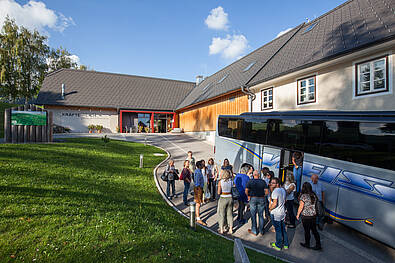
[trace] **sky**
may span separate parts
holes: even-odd
[[[274,39],[280,34],[308,20],[318,17],[346,1],[344,0],[328,0],[324,1],[308,0],[261,0],[227,1],[203,0],[197,1],[183,0],[115,0],[111,1],[91,0],[39,0],[33,1],[11,0],[0,0],[0,24],[8,14],[17,24],[37,30],[48,37],[48,45],[53,48],[64,47],[73,55],[72,59],[94,70],[98,71],[192,81],[199,75],[208,76]]]

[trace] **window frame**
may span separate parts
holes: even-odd
[[[274,87],[268,87],[270,88],[261,89],[261,111],[263,111],[273,109],[274,105]],[[264,108],[263,104],[264,104],[263,100],[264,98],[263,93],[266,91],[270,91],[268,90],[272,90],[272,105],[273,106]],[[269,106],[269,99],[267,102]],[[269,97],[269,96],[270,95],[266,96]]]
[[[303,105],[307,104],[314,103],[317,101],[317,80],[316,75],[312,75],[298,79],[297,80],[297,105]],[[300,101],[300,85],[301,81],[305,80],[307,81],[312,78],[314,78],[314,100],[311,100],[303,102]],[[308,94],[308,86],[309,88],[308,84],[306,87],[307,91],[307,96]]]
[[[361,97],[370,95],[374,94],[383,93],[389,92],[389,62],[388,55],[384,55],[382,56],[381,56],[362,61],[354,64],[355,78],[354,97]],[[372,90],[372,88],[370,89],[371,91],[367,92],[360,93],[360,80],[359,75],[360,77],[359,66],[367,63],[371,64],[375,62],[376,61],[384,59],[385,63],[385,78],[384,76],[385,84],[385,89],[375,91],[373,86],[373,91]],[[371,88],[374,83],[374,74],[372,74],[372,67],[371,67],[369,72],[371,76],[369,81]],[[373,79],[373,83],[372,82]]]

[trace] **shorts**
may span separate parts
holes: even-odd
[[[195,203],[200,204],[203,202],[203,191],[202,187],[194,187],[194,199]]]

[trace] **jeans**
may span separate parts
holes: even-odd
[[[301,183],[302,167],[299,166],[297,169],[294,165],[293,172],[293,173],[296,183],[296,192],[299,193],[300,193]]]
[[[284,246],[289,246],[288,238],[287,233],[285,228],[285,224],[284,220],[278,221],[274,220],[273,222],[274,228],[275,226],[276,237],[276,241],[275,243],[278,248],[282,248]]]
[[[190,186],[190,182],[188,182],[184,180],[184,187],[183,196],[183,200],[184,204],[187,204],[188,200],[188,194]]]
[[[215,182],[213,178],[209,178],[208,181],[208,190],[210,191],[211,195],[211,199],[215,199],[216,193],[216,180]]]
[[[175,180],[168,180],[167,183],[167,189],[166,191],[167,197],[173,197],[175,194]],[[170,195],[170,188],[171,186],[172,194],[173,195]]]
[[[232,232],[233,226],[233,201],[232,197],[220,197],[218,203],[218,207],[217,209],[219,225],[220,230],[223,230],[225,223],[225,219],[230,229]]]
[[[237,219],[238,221],[242,221],[244,218],[245,204],[242,200],[238,199],[238,205],[239,203],[238,210],[238,214]]]
[[[256,197],[251,197],[250,202],[250,206],[251,220],[252,224],[251,229],[252,232],[257,235],[259,233],[264,234],[264,221],[263,214],[266,206],[265,203],[265,197],[260,197],[262,198]],[[259,226],[259,230],[257,230],[257,222],[256,215],[258,212]]]
[[[285,202],[287,212],[289,217],[290,223],[291,225],[295,225],[295,222],[296,218],[294,212],[294,208],[293,206],[294,200],[286,200],[286,204]]]
[[[305,239],[305,244],[309,246],[310,246],[310,240],[311,234],[310,236],[310,231],[312,231],[316,242],[316,247],[321,247],[320,238],[319,234],[316,228],[316,217],[314,216],[312,217],[302,217],[302,224],[304,229]]]

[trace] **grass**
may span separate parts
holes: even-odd
[[[4,113],[5,109],[18,106],[20,105],[6,103],[2,102],[0,102],[0,138],[4,138]]]
[[[156,189],[152,174],[153,167],[165,157],[157,157],[152,153],[164,153],[159,149],[141,144],[111,140],[107,145],[100,139],[68,139],[64,142],[53,144],[26,144],[22,145],[0,144],[0,262],[188,262],[233,262],[233,243],[210,233],[200,228],[195,232],[188,229],[188,220],[178,214],[166,204]],[[251,262],[275,262],[273,258],[248,250]],[[138,169],[140,152],[144,154],[144,168]]]

